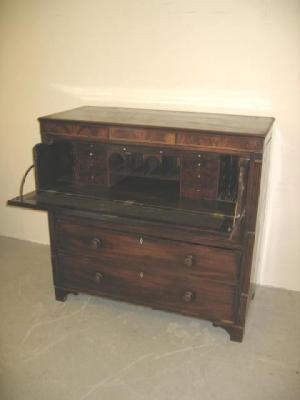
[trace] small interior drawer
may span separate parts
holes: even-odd
[[[220,158],[218,154],[203,153],[182,156],[182,160],[181,179],[182,189],[181,193],[183,198],[195,198],[216,199],[218,194],[218,186],[220,166]]]
[[[105,147],[101,144],[93,143],[77,143],[74,145],[75,165],[75,179],[76,183],[80,184],[95,185],[99,185],[103,186],[107,185],[107,170],[106,151]]]
[[[105,165],[106,159],[106,149],[104,145],[95,143],[76,143],[74,146],[74,151],[77,163],[78,162],[85,163],[89,161],[90,160],[96,162],[100,165]]]

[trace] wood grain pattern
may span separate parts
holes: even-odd
[[[92,259],[88,260],[71,255],[61,254],[59,258],[59,277],[56,285],[87,293],[97,294],[136,303],[140,303],[180,312],[187,315],[202,316],[213,321],[222,318],[233,319],[233,311],[234,287],[220,283],[193,278],[178,276],[163,269],[159,273],[154,269],[135,265],[119,264],[112,266],[104,260],[100,261]],[[192,292],[193,296],[190,301],[186,301],[184,297],[186,292]],[[101,274],[100,278],[96,275]]]
[[[237,150],[253,152],[262,152],[264,139],[259,137],[240,137],[232,135],[228,135],[224,136],[221,134],[213,134],[201,133],[201,135],[194,133],[183,132],[178,134],[176,142],[179,145],[189,146],[193,147],[197,147],[200,149],[215,149],[222,148],[223,151],[228,150]]]
[[[49,135],[78,138],[102,139],[108,139],[108,128],[88,123],[87,124],[81,123],[54,122],[52,121],[41,121],[41,133]]]
[[[176,135],[174,132],[154,130],[155,129],[145,129],[139,128],[141,129],[127,128],[111,128],[109,134],[109,138],[114,141],[129,142],[143,143],[160,144],[175,144],[176,139]]]

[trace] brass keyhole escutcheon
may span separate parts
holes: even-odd
[[[142,280],[144,276],[144,273],[142,272],[140,272],[139,275]]]
[[[140,245],[142,245],[144,241],[143,237],[140,237],[139,241]]]
[[[184,260],[184,264],[188,267],[192,267],[195,263],[196,259],[195,255],[187,255]]]

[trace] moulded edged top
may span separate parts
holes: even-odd
[[[48,120],[70,121],[91,123],[109,125],[121,125],[158,128],[168,128],[192,130],[202,132],[213,132],[238,135],[243,136],[252,136],[265,137],[272,126],[275,119],[272,117],[268,117],[237,115],[209,113],[157,110],[129,108],[103,107],[90,106],[83,106],[77,108],[49,115],[39,118],[39,121]]]

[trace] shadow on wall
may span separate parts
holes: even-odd
[[[193,111],[230,113],[237,114],[241,112],[251,115],[269,115],[271,111],[271,105],[269,99],[263,97],[263,93],[232,91],[202,91],[199,93],[188,91],[160,90],[144,90],[125,88],[106,89],[102,87],[89,87],[73,86],[57,83],[51,83],[51,87],[55,90],[72,97],[79,99],[81,104],[85,102],[90,105],[124,106],[166,109]]]

